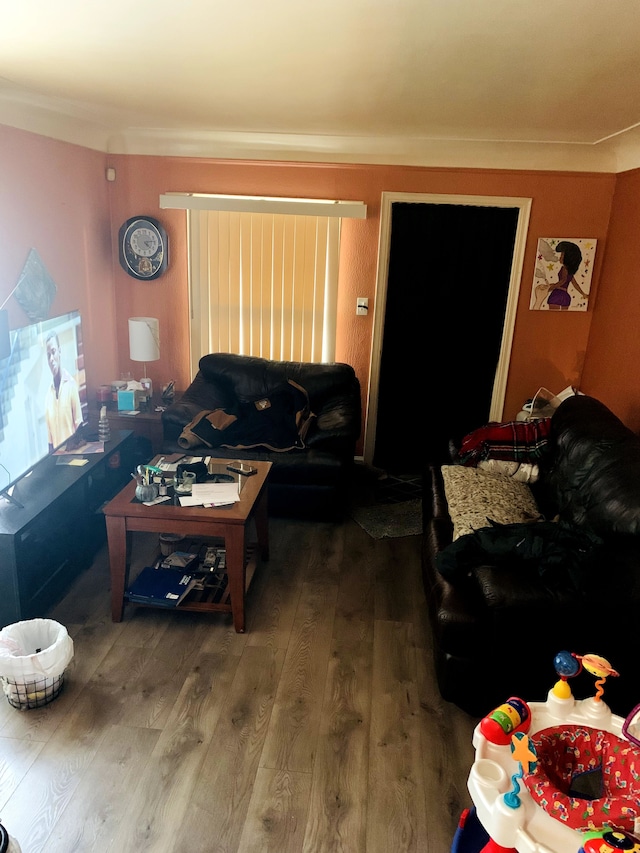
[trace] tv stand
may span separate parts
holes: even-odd
[[[1,498],[12,504],[20,509],[24,509],[24,505],[17,500],[13,495],[13,491],[15,488],[15,484],[8,489],[0,491],[0,498]]]
[[[137,463],[135,435],[132,431],[114,430],[110,441],[106,442],[104,453],[87,454],[88,462],[81,467],[57,464],[57,456],[48,456],[35,465],[31,472],[16,484],[15,494],[0,493],[7,500],[0,502],[0,628],[13,622],[44,616],[60,600],[76,577],[90,565],[95,554],[105,541],[106,533],[102,506],[124,487]]]

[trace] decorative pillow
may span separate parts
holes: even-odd
[[[537,521],[541,516],[529,486],[504,475],[485,472],[481,469],[464,467],[459,465],[446,465],[441,468],[448,507],[454,528],[453,539],[471,533],[478,529],[490,526],[492,520],[501,524],[510,524]]]

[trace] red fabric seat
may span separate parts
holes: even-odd
[[[534,770],[523,777],[523,781],[535,802],[550,815],[576,830],[592,830],[607,826],[633,832],[635,818],[640,815],[640,750],[626,740],[606,731],[575,725],[544,728],[530,738],[537,752],[538,760]],[[603,794],[600,798],[590,800],[568,794],[574,778],[588,772],[601,770]]]

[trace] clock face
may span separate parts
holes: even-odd
[[[156,220],[149,217],[133,217],[121,226],[119,234],[119,247],[120,263],[127,273],[140,280],[151,280],[157,278],[165,271],[168,262],[167,243],[167,235],[162,225]]]
[[[137,255],[143,257],[151,257],[157,253],[160,241],[156,230],[146,227],[138,227],[130,234],[130,245],[133,252]]]

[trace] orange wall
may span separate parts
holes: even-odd
[[[94,386],[119,375],[116,351],[113,342],[115,315],[112,280],[111,253],[112,240],[107,185],[104,178],[104,154],[25,132],[0,126],[0,305],[4,302],[16,285],[31,249],[35,248],[57,288],[48,316],[53,316],[77,309],[81,311],[85,348],[85,361],[90,399],[95,400]],[[31,321],[14,297],[6,303],[11,329],[26,325]]]
[[[156,386],[175,378],[179,392],[189,383],[186,215],[183,211],[159,210],[159,195],[169,190],[357,199],[368,204],[368,219],[343,223],[337,359],[353,364],[362,384],[364,397],[368,388],[375,292],[381,195],[382,191],[527,197],[533,200],[503,417],[511,418],[540,385],[557,392],[569,384],[580,384],[593,319],[598,345],[598,363],[586,360],[592,393],[615,374],[623,359],[609,361],[601,342],[610,334],[618,335],[620,323],[611,316],[627,306],[609,280],[601,297],[599,281],[616,182],[616,175],[572,173],[252,162],[127,155],[109,156],[0,125],[0,288],[5,296],[14,287],[31,245],[36,247],[59,288],[51,313],[80,308],[87,341],[88,392],[128,370],[140,374],[140,365],[129,361],[127,318],[139,314],[159,317],[161,330],[161,360],[146,367]],[[528,308],[537,240],[541,236],[597,238],[598,242],[590,308],[586,313],[531,312]],[[164,223],[170,238],[170,264],[167,273],[155,282],[140,282],[129,277],[117,263],[117,230],[124,220],[138,214],[154,215]],[[621,179],[617,198],[624,211],[633,205],[634,178]],[[27,322],[23,310],[10,299],[10,322],[13,327]],[[370,297],[369,316],[355,316],[356,296]],[[632,265],[623,257],[607,260],[612,276]],[[427,384],[429,371],[438,365],[411,365]],[[425,316],[425,334],[438,334],[437,322]],[[108,184],[104,175],[106,165],[116,167],[116,181]],[[620,394],[631,401],[640,398],[630,387]],[[625,215],[615,215],[616,235],[623,227]],[[621,233],[614,244],[623,256]],[[478,263],[491,263],[490,250]],[[473,380],[472,370],[461,382]]]
[[[375,293],[381,195],[382,191],[531,197],[533,201],[504,413],[505,418],[514,417],[524,401],[542,385],[555,392],[580,381],[593,312],[571,313],[530,312],[528,307],[535,263],[535,253],[538,237],[592,237],[599,240],[592,293],[596,294],[615,183],[614,175],[527,172],[346,165],[288,164],[121,155],[110,159],[117,171],[117,179],[111,188],[114,234],[122,222],[136,214],[152,214],[161,219],[169,233],[171,244],[170,272],[155,282],[137,282],[118,269],[115,275],[119,339],[124,352],[127,315],[149,312],[161,318],[162,360],[148,369],[155,382],[175,378],[180,389],[189,381],[187,355],[183,348],[188,329],[186,215],[183,211],[159,210],[159,195],[168,191],[302,196],[364,200],[369,209],[366,221],[345,221],[343,228],[337,359],[353,364],[365,391],[368,385]],[[369,296],[370,308],[367,318],[355,316],[356,296]],[[437,334],[437,322],[425,316],[425,334]],[[490,248],[478,263],[491,263]],[[426,375],[435,365],[416,365]],[[461,381],[473,381],[472,373]]]
[[[608,406],[634,431],[640,432],[640,379],[637,366],[640,362],[640,244],[638,235],[640,230],[640,170],[634,170],[617,176],[612,216],[607,239],[607,250],[602,268],[583,376],[582,390],[601,400]]]

